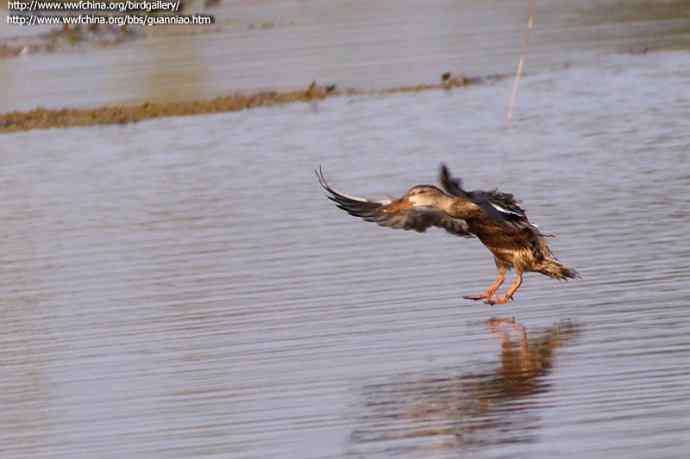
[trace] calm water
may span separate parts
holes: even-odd
[[[30,132],[3,136],[0,176],[3,250],[0,268],[0,455],[4,458],[327,458],[394,457],[417,458],[683,458],[690,447],[690,230],[690,58],[682,53],[602,58],[589,65],[523,79],[515,123],[508,129],[503,121],[510,82],[464,90],[372,98],[339,98],[320,103],[202,117],[163,119],[134,125]],[[470,188],[500,187],[522,198],[532,220],[560,236],[551,243],[560,259],[581,271],[583,280],[562,284],[532,273],[514,303],[494,308],[460,299],[485,287],[495,278],[494,262],[481,244],[435,231],[422,235],[385,229],[350,218],[325,200],[312,172],[321,163],[334,185],[348,192],[373,195],[402,193],[411,184],[434,181],[439,161],[446,161]]]

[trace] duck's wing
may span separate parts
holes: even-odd
[[[494,190],[489,192],[481,191],[473,191],[467,193],[467,197],[482,210],[483,214],[495,222],[517,229],[532,228],[537,228],[530,223],[524,210],[517,203],[514,199],[512,194],[502,193]]]
[[[465,198],[478,206],[481,210],[483,214],[493,221],[517,230],[528,229],[539,236],[548,237],[554,237],[554,235],[542,233],[540,229],[534,224],[529,221],[525,210],[520,206],[519,201],[515,198],[513,194],[500,192],[496,189],[488,192],[482,191],[467,191],[462,188],[462,179],[458,177],[453,177],[446,165],[442,163],[439,176],[439,180],[443,188],[446,192],[455,196]]]
[[[442,163],[440,168],[439,181],[445,191],[449,194],[460,197],[466,197],[466,193],[462,186],[462,179],[460,178],[453,177],[446,165]]]
[[[487,193],[487,198],[494,208],[504,213],[507,213],[527,219],[525,210],[518,203],[513,194],[499,192],[498,190],[494,190]]]
[[[316,172],[319,182],[326,192],[329,199],[337,204],[335,205],[349,214],[370,222],[374,222],[381,226],[397,229],[412,230],[423,232],[431,226],[440,227],[452,234],[463,237],[474,237],[469,231],[467,222],[463,219],[453,218],[441,210],[433,207],[415,207],[405,198],[393,200],[370,200],[341,193],[329,185],[324,176],[321,167]]]
[[[464,198],[478,206],[487,217],[497,222],[518,225],[522,222],[527,222],[527,218],[524,210],[520,207],[512,194],[502,193],[495,190],[490,192],[478,191],[467,191],[462,188],[462,179],[452,175],[446,165],[442,163],[439,175],[439,181],[445,191],[454,196]]]
[[[489,192],[481,191],[473,191],[468,193],[469,199],[480,207],[486,214],[495,219],[511,222],[527,222],[528,220],[525,211],[515,201],[512,194],[501,193],[495,190]]]
[[[497,222],[518,230],[522,230],[527,229],[536,236],[545,237],[556,237],[552,234],[543,233],[538,226],[529,221],[526,212],[518,203],[512,194],[504,193],[495,190],[489,192],[479,191],[468,192],[468,198],[480,207],[484,214],[493,220]]]

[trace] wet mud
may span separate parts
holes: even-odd
[[[37,129],[60,128],[83,126],[133,123],[149,119],[178,116],[187,116],[237,111],[260,107],[265,107],[300,102],[305,103],[323,100],[329,97],[348,96],[365,96],[386,95],[437,90],[448,90],[501,80],[509,77],[509,75],[494,75],[486,77],[470,77],[446,72],[441,77],[439,83],[390,88],[381,90],[340,89],[333,85],[323,85],[313,82],[304,89],[288,91],[263,91],[247,94],[236,94],[198,101],[160,102],[147,102],[131,106],[120,105],[78,109],[46,109],[41,107],[28,111],[18,111],[0,115],[0,133],[16,132]]]

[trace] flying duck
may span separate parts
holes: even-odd
[[[512,300],[523,281],[523,272],[537,272],[556,279],[565,280],[579,277],[577,271],[562,264],[554,257],[544,237],[553,236],[544,234],[528,220],[525,210],[519,205],[512,194],[494,191],[465,191],[460,178],[454,178],[443,163],[440,170],[440,182],[442,189],[432,185],[415,185],[400,199],[371,200],[353,196],[337,191],[327,183],[321,167],[315,171],[320,184],[337,207],[352,215],[385,227],[423,232],[431,226],[439,227],[454,235],[467,238],[477,237],[493,255],[499,276],[486,291],[479,294],[464,296],[468,300],[483,300],[488,304],[504,304]],[[515,280],[503,296],[497,296],[497,292],[504,282],[507,272],[512,269],[516,272]]]

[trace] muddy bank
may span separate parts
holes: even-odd
[[[443,74],[438,84],[425,84],[376,90],[341,89],[333,85],[321,85],[313,82],[305,89],[281,92],[277,91],[265,91],[247,94],[235,94],[202,101],[162,102],[147,102],[136,105],[107,106],[87,109],[72,109],[66,108],[57,110],[40,108],[28,111],[16,111],[0,115],[0,133],[5,133],[40,129],[112,124],[122,124],[163,117],[184,116],[238,111],[252,108],[322,100],[328,97],[349,96],[385,95],[436,90],[445,90],[491,82],[507,78],[510,75],[494,75],[486,77],[468,77],[448,72]]]

